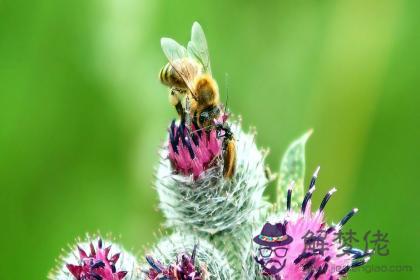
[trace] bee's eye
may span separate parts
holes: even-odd
[[[205,121],[209,117],[207,112],[204,112],[200,114],[200,118],[199,119],[201,123]]]

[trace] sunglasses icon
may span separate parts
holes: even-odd
[[[288,249],[284,247],[278,247],[274,248],[268,247],[260,247],[259,249],[259,253],[262,257],[267,258],[272,256],[273,254],[278,257],[285,257],[287,253]]]

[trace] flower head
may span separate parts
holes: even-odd
[[[105,242],[100,238],[76,245],[77,249],[68,256],[63,259],[64,264],[60,266],[57,272],[50,275],[50,279],[59,280],[99,280],[120,280],[127,279],[127,274],[129,278],[136,273],[136,265],[135,258],[121,249],[119,249],[117,245],[109,245],[105,246]]]
[[[211,244],[207,241],[199,238],[195,236],[183,233],[176,232],[170,236],[165,237],[146,255],[146,262],[140,267],[146,277],[141,279],[152,280],[203,280],[216,279],[225,280],[232,279],[232,274],[231,269],[225,255],[218,250]]]
[[[190,129],[186,127],[184,122],[182,122],[178,125],[173,121],[169,129],[169,158],[175,171],[187,176],[192,174],[196,180],[203,172],[216,163],[216,159],[222,154],[222,139],[218,137],[215,129],[204,130],[200,130],[196,125],[192,124]]]
[[[197,245],[196,245],[193,250],[192,254],[184,253],[177,257],[175,263],[165,266],[151,256],[146,256],[147,261],[151,267],[147,273],[148,279],[153,280],[163,279],[168,280],[176,280],[180,279],[193,280],[204,280],[206,276],[206,271],[205,266],[198,269],[195,264],[195,257],[196,253]]]
[[[216,157],[216,161],[213,165],[212,159],[204,172],[198,178],[174,172],[172,156],[177,156],[173,150],[172,143],[161,150],[161,160],[156,172],[156,187],[160,201],[159,205],[166,219],[166,226],[188,229],[192,229],[196,231],[214,234],[224,230],[230,231],[239,226],[260,216],[263,209],[267,209],[267,204],[262,198],[264,190],[269,180],[265,177],[265,166],[264,162],[266,153],[258,149],[255,143],[255,133],[246,133],[242,130],[240,122],[231,122],[230,128],[236,142],[236,159],[235,172],[231,178],[224,178],[223,162]],[[202,131],[202,139],[199,145],[199,151],[207,150],[224,149],[214,142],[213,148],[209,148],[208,136],[211,141],[218,141],[216,132],[209,132]],[[187,152],[186,159],[178,159],[178,163],[192,159]],[[185,147],[183,143],[179,142],[177,147]],[[191,139],[191,146],[194,150],[195,145]],[[194,161],[198,160],[197,156]]]
[[[309,189],[303,199],[300,212],[291,211],[292,184],[287,193],[287,212],[283,218],[283,222],[272,224],[266,223],[261,233],[253,239],[259,246],[255,259],[262,269],[263,274],[278,279],[306,279],[333,280],[340,279],[347,274],[350,268],[361,265],[367,262],[372,251],[364,252],[358,249],[346,247],[337,237],[342,226],[357,212],[356,208],[351,210],[337,225],[328,226],[324,216],[324,209],[329,199],[335,191],[335,187],[327,193],[322,201],[318,210],[314,212],[311,211],[311,198],[314,191],[317,171],[311,181]]]

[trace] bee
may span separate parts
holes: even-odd
[[[222,143],[224,164],[223,173],[225,178],[232,178],[235,172],[236,160],[236,142],[230,127],[224,122],[218,122],[219,118],[224,115],[224,109],[220,103],[219,89],[216,80],[212,77],[209,54],[206,37],[202,28],[196,21],[192,27],[191,38],[186,48],[170,38],[161,38],[161,45],[162,49],[169,62],[160,70],[159,77],[162,83],[170,87],[170,102],[176,109],[181,118],[181,122],[185,122],[187,128],[189,128],[189,123],[193,121],[196,131],[204,129],[208,130],[212,128],[216,129],[219,138],[223,137],[223,145]]]
[[[195,22],[192,27],[191,38],[186,48],[170,38],[161,38],[161,46],[163,51],[169,62],[162,68],[159,74],[160,81],[165,85],[170,87],[170,94],[169,98],[170,102],[176,109],[182,120],[186,120],[187,124],[192,117],[199,127],[209,126],[213,119],[217,119],[221,114],[220,106],[219,91],[217,83],[211,74],[210,60],[206,38],[204,32],[199,24]]]

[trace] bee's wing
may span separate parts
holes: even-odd
[[[203,67],[205,72],[211,74],[210,60],[207,42],[204,32],[201,26],[198,22],[194,22],[192,28],[191,37],[191,41],[188,43],[187,50],[189,56],[197,60],[201,63]]]
[[[172,62],[178,59],[181,59],[187,57],[187,51],[184,46],[181,45],[174,40],[170,38],[161,38],[161,47],[166,57],[168,58],[169,62]]]
[[[187,49],[174,40],[170,38],[161,38],[161,47],[170,64],[171,64],[181,77],[191,91],[192,86],[192,82],[194,78],[192,72],[191,74],[187,67],[182,67],[182,64],[175,62],[178,60],[183,59],[188,57]]]

